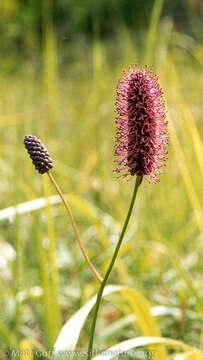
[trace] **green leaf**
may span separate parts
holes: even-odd
[[[93,307],[96,301],[96,296],[94,296],[69,319],[62,329],[60,333],[54,346],[54,350],[57,351],[70,350],[74,350],[78,340],[80,333],[81,330],[89,313]],[[119,291],[123,288],[120,286],[108,286],[104,289],[104,293],[103,296],[109,295],[113,292]]]
[[[166,311],[166,309],[162,307],[154,307],[154,310],[150,309],[148,301],[137,291],[133,289],[122,286],[109,285],[105,288],[103,296],[105,296],[115,292],[120,292],[128,302],[134,312],[135,320],[137,319],[140,328],[144,334],[148,334],[155,336],[161,336],[156,321],[151,313],[154,312],[158,316],[170,312],[170,310]],[[89,313],[93,307],[96,301],[96,296],[94,296],[81,308],[69,319],[62,329],[54,346],[54,351],[74,350],[76,345],[79,338],[80,333],[83,326]],[[159,351],[157,348],[157,354],[162,356],[162,360],[166,358],[165,352],[163,348],[159,348]]]

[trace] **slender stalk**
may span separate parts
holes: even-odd
[[[115,262],[126,231],[132,212],[136,197],[138,189],[142,181],[142,177],[138,176],[137,176],[133,193],[130,205],[120,236],[114,252],[113,256],[106,273],[104,279],[101,284],[98,292],[93,319],[91,328],[90,341],[89,340],[88,355],[87,360],[91,359],[93,347],[94,337],[98,313],[101,301],[103,292],[104,289],[112,269]]]
[[[102,283],[103,279],[102,278],[97,271],[91,262],[87,254],[81,239],[75,222],[69,205],[65,199],[65,198],[60,188],[56,182],[51,172],[49,170],[47,173],[51,181],[55,187],[64,204],[71,222],[75,235],[81,250],[88,265],[99,281]]]

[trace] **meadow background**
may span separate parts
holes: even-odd
[[[93,277],[82,256],[63,206],[55,197],[45,203],[39,200],[56,194],[46,175],[42,176],[36,172],[24,149],[23,140],[26,134],[37,135],[45,144],[54,161],[53,173],[68,199],[89,255],[99,272],[103,275],[108,264],[129,204],[133,183],[117,178],[114,172],[115,99],[117,82],[123,69],[134,63],[151,65],[158,75],[165,94],[170,135],[169,156],[166,168],[159,184],[142,185],[126,237],[109,283],[126,285],[135,289],[149,301],[151,306],[158,306],[162,311],[154,318],[162,336],[182,341],[192,347],[200,348],[203,341],[202,328],[203,306],[202,258],[203,248],[203,221],[201,209],[202,195],[201,191],[203,167],[201,134],[202,130],[202,101],[201,92],[203,52],[201,23],[202,3],[197,0],[166,1],[160,0],[131,0],[76,1],[70,0],[44,1],[1,0],[0,5],[0,193],[0,349],[27,348],[43,350],[52,348],[62,326],[98,289],[98,282]],[[145,303],[139,302],[140,322],[136,323],[132,313],[137,315],[137,298],[126,301],[118,292],[104,299],[98,322],[95,347],[105,349],[123,340],[143,335],[157,336],[141,319],[146,311]],[[82,330],[78,345],[78,349],[86,349],[90,330],[91,313]],[[177,356],[179,350],[168,347],[168,359],[183,359]],[[201,359],[185,348],[185,359]],[[12,357],[2,351],[1,359],[6,360]],[[30,360],[34,359],[34,355],[24,359],[23,355],[15,358]]]

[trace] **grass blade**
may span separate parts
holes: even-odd
[[[175,128],[171,119],[169,119],[169,126],[171,137],[171,142],[173,147],[176,154],[176,158],[178,163],[185,187],[188,195],[188,197],[194,210],[194,216],[195,214],[197,224],[201,232],[203,231],[202,209],[195,191],[191,177],[189,173],[187,165],[178,137],[176,133]]]
[[[52,332],[53,323],[52,322],[53,315],[52,310],[52,305],[51,307],[52,302],[50,282],[48,270],[47,265],[47,255],[42,243],[41,233],[39,229],[39,217],[36,213],[33,218],[33,230],[37,245],[37,250],[39,262],[40,272],[40,277],[41,283],[43,290],[43,296],[44,310],[43,315],[44,319],[44,328],[45,338],[47,346],[52,346],[54,340],[54,336]]]
[[[156,37],[157,33],[157,29],[159,21],[161,14],[162,9],[164,0],[155,0],[152,13],[150,25],[147,37],[146,47],[145,58],[145,63],[148,64],[152,64],[154,59],[153,57],[155,52]]]
[[[137,318],[138,325],[144,335],[149,336],[156,336],[160,337],[161,335],[160,331],[157,324],[156,319],[151,315],[150,306],[148,302],[141,293],[133,289],[123,289],[122,293],[129,304],[134,313]],[[158,346],[154,358],[155,359],[162,359],[162,360],[166,359],[166,352],[163,346]]]
[[[172,349],[177,349],[177,348],[181,349],[185,351],[189,351],[198,355],[199,356],[199,360],[203,359],[202,354],[203,353],[198,352],[198,350],[192,348],[184,343],[183,342],[167,338],[151,337],[137,337],[117,344],[102,353],[98,356],[94,357],[93,360],[103,360],[105,357],[105,360],[109,360],[114,358],[118,356],[118,355],[138,347],[158,344],[162,344],[174,348]],[[159,359],[162,360],[162,358]]]
[[[151,312],[149,304],[147,300],[137,291],[133,289],[122,286],[109,285],[105,288],[103,297],[116,292],[120,292],[128,302],[133,310],[138,322],[138,325],[141,329],[143,333],[157,335],[161,336],[160,332],[157,325],[156,321]],[[62,351],[69,350],[73,351],[75,348],[80,335],[81,330],[86,320],[88,315],[95,304],[96,300],[96,296],[94,296],[69,319],[66,323],[62,329],[54,346],[57,358],[57,352]],[[157,350],[157,354],[161,357],[162,360],[166,359],[166,354],[164,348],[160,346]]]
[[[74,350],[78,340],[82,327],[84,324],[88,315],[93,307],[96,301],[96,296],[94,296],[69,319],[64,326],[61,331],[54,346],[54,350],[57,352],[58,351],[69,350]],[[117,291],[119,291],[123,288],[120,286],[107,286],[104,291],[103,297]]]
[[[51,274],[51,292],[52,306],[53,306],[52,310],[54,314],[54,316],[52,320],[52,328],[55,334],[54,337],[56,338],[59,331],[61,327],[61,311],[59,303],[59,280],[58,269],[56,261],[56,237],[53,220],[52,213],[51,205],[49,201],[50,190],[49,186],[49,182],[47,177],[43,177],[44,189],[44,193],[47,200],[45,210],[46,216],[47,222],[46,220],[47,226],[48,236],[50,244],[49,245],[49,255]]]

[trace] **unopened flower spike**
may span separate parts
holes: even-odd
[[[87,254],[82,241],[71,211],[71,209],[55,179],[54,178],[50,170],[52,169],[53,163],[51,158],[46,148],[36,136],[31,135],[27,135],[24,139],[24,144],[37,171],[41,174],[47,173],[50,179],[62,200],[64,204],[71,222],[73,230],[81,250],[89,267],[100,282],[103,280],[91,262]]]
[[[49,171],[53,167],[53,163],[51,158],[46,148],[36,136],[28,135],[24,137],[24,144],[36,169],[41,174],[43,174]]]
[[[146,66],[140,70],[137,65],[131,66],[127,72],[125,69],[123,75],[119,81],[117,89],[116,107],[117,115],[116,123],[117,125],[115,154],[118,165],[116,171],[125,177],[129,175],[147,176],[155,182],[159,181],[158,177],[167,157],[168,133],[166,128],[167,122],[165,119],[165,107],[161,88],[158,83],[158,77],[151,72],[153,71]]]

